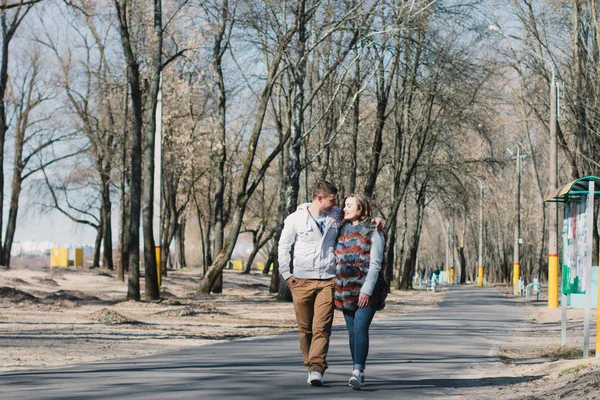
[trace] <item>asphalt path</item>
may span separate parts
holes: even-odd
[[[0,374],[0,399],[285,399],[299,399],[314,395],[319,399],[423,399],[459,397],[482,398],[473,394],[483,387],[515,383],[536,377],[510,378],[506,369],[496,356],[499,343],[516,335],[523,328],[528,312],[511,299],[485,288],[450,286],[438,309],[379,320],[372,324],[370,353],[367,363],[367,386],[360,391],[353,391],[348,385],[352,365],[344,326],[334,327],[328,361],[330,366],[325,375],[325,386],[313,387],[306,383],[307,374],[302,365],[297,332],[267,337],[239,340],[132,359],[76,365],[67,368],[9,372]]]

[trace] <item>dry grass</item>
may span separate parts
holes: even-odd
[[[583,349],[566,346],[552,346],[545,349],[541,352],[540,356],[548,358],[552,361],[565,360],[577,359],[583,357]]]
[[[559,377],[569,374],[575,374],[583,370],[587,369],[591,367],[591,366],[590,362],[585,364],[579,364],[575,366],[561,370],[558,374]]]

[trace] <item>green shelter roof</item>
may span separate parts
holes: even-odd
[[[544,199],[545,202],[565,202],[572,198],[575,199],[588,194],[589,190],[589,183],[593,181],[594,183],[594,195],[600,195],[600,177],[594,176],[586,176],[570,182],[551,191]]]

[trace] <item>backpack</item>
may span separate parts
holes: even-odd
[[[387,246],[387,238],[384,233],[384,249],[383,256],[381,264],[381,268],[379,272],[378,278],[374,287],[373,292],[373,306],[377,311],[381,310],[385,308],[385,303],[387,296],[390,292],[390,286],[388,281],[385,276],[385,272],[387,269],[387,262],[386,258]]]

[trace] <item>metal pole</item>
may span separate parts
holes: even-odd
[[[584,358],[589,356],[589,343],[590,325],[591,303],[592,277],[592,258],[593,238],[594,220],[593,216],[594,204],[594,181],[590,181],[586,209],[587,228],[586,231],[587,241],[586,246],[585,269],[586,279],[585,284],[586,284],[584,320],[584,345],[583,356]]]
[[[558,248],[557,244],[558,230],[558,221],[557,206],[555,202],[548,202],[548,209],[549,214],[548,223],[548,230],[549,234],[548,247],[548,308],[558,308]],[[550,187],[549,191],[553,190],[558,187],[557,176],[557,96],[555,73],[554,66],[552,60],[547,59],[531,50],[526,47],[522,47],[525,51],[548,64],[550,66],[552,75],[551,79],[550,98],[550,142],[549,159],[550,165],[549,170],[549,183]],[[506,34],[496,25],[490,25],[489,29],[502,35],[507,38],[521,40],[521,38]]]
[[[449,282],[450,274],[450,224],[451,223],[447,222],[446,241],[446,277]]]
[[[567,294],[563,292],[561,296],[561,343],[560,341],[561,346],[566,346],[567,338]],[[571,206],[568,206],[568,202],[565,202],[563,206],[564,211],[563,213],[564,217],[563,222],[563,228],[566,223],[568,218],[576,218],[576,215],[573,215],[573,210]],[[565,263],[564,256],[565,258],[565,246],[567,246],[568,238],[570,232],[562,232],[567,235],[562,237],[563,243],[563,263]],[[571,230],[571,226],[567,229]]]
[[[558,226],[558,221],[557,206],[555,202],[549,202],[549,223],[548,262],[548,308],[558,308],[558,248],[557,244]],[[558,186],[557,177],[557,112],[556,86],[554,70],[552,66],[552,77],[550,95],[551,99],[550,110],[550,165],[549,172],[550,190],[554,189]]]
[[[518,295],[519,293],[518,281],[520,277],[520,259],[519,255],[520,235],[520,197],[521,175],[521,160],[520,149],[517,144],[516,159],[517,189],[516,192],[516,220],[515,229],[513,267],[513,277],[514,295]]]
[[[154,184],[153,203],[154,207],[153,224],[153,233],[155,244],[155,252],[157,260],[157,274],[159,287],[161,284],[161,219],[161,214],[162,164],[162,71],[159,79],[159,89],[157,98],[156,119],[155,142],[155,157],[154,161],[155,165],[154,174]]]
[[[453,216],[451,228],[451,234],[450,238],[451,242],[451,254],[450,252],[451,261],[450,278],[449,282],[452,286],[454,284],[455,276],[455,257],[456,247],[454,239],[455,221]]]
[[[483,286],[483,275],[484,271],[483,264],[483,222],[484,200],[484,191],[485,189],[482,183],[478,180],[480,186],[481,192],[480,206],[479,231],[479,244],[478,267],[478,286],[481,287]]]

